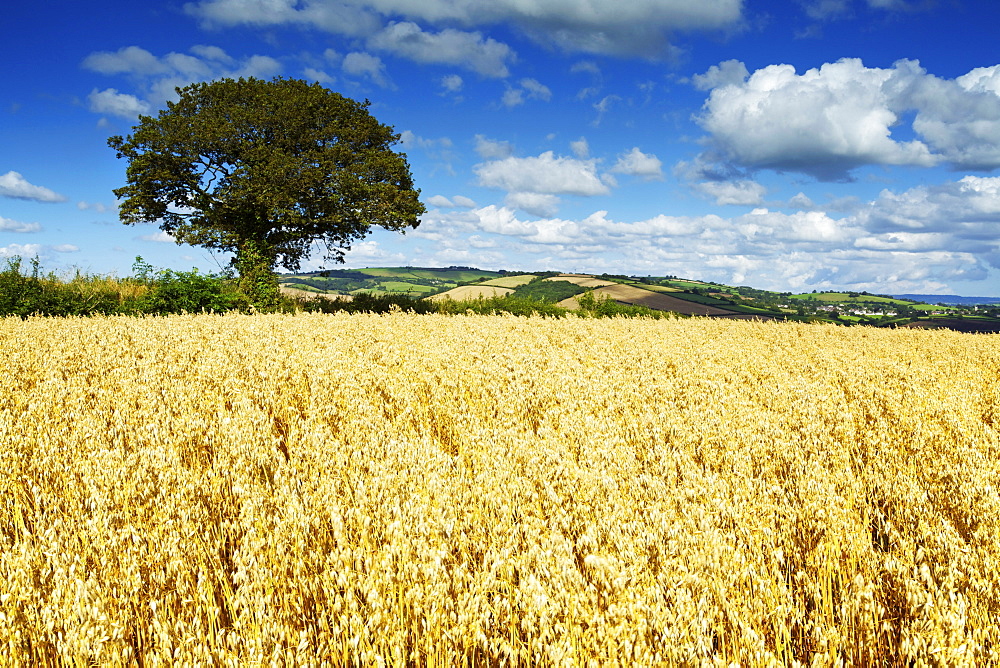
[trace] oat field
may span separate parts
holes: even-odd
[[[1000,665],[1000,336],[733,321],[392,315],[302,315],[0,320],[0,664],[22,666],[533,666]]]

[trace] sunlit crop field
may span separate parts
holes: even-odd
[[[0,320],[0,662],[4,665],[285,665],[1000,665],[1000,336],[711,320],[608,320],[396,315],[306,315]]]

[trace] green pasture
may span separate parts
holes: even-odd
[[[402,281],[385,280],[378,282],[377,287],[369,288],[363,288],[358,290],[352,291],[352,294],[363,292],[393,293],[406,294],[414,294],[418,293],[422,295],[438,291],[436,287],[423,285]]]
[[[310,292],[320,294],[325,294],[326,291],[312,285],[295,283],[293,282],[281,282],[280,286],[302,291],[305,292]]]
[[[712,287],[712,284],[691,280],[669,279],[661,282],[666,285],[679,288],[683,290],[688,289],[695,288],[699,289],[707,287]]]
[[[946,311],[951,312],[961,310],[953,306],[929,304],[913,304],[909,305],[915,310],[926,311]]]
[[[797,295],[790,295],[789,298],[806,301],[816,301],[832,303],[888,303],[898,305],[907,305],[916,307],[916,303],[905,300],[901,300],[884,296],[859,294],[858,296],[850,296],[857,293],[835,292],[824,292],[822,293],[805,293]]]
[[[644,283],[638,282],[631,285],[654,292],[665,293],[676,293],[681,291],[679,288],[661,285],[646,284]]]
[[[425,269],[413,267],[383,267],[381,268],[371,268],[359,269],[358,271],[373,277],[384,278],[435,280],[456,283],[475,281],[484,277],[490,279],[500,277],[501,273],[482,270],[456,269]]]

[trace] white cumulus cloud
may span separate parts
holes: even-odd
[[[0,175],[0,196],[18,199],[32,200],[40,202],[65,202],[66,197],[47,188],[29,183],[19,172],[9,171],[7,173]]]
[[[363,0],[347,1],[330,0],[308,1],[301,4],[296,0],[206,0],[201,2],[185,4],[185,10],[190,14],[199,17],[206,26],[247,25],[263,27],[277,25],[296,25],[312,27],[349,36],[360,36],[370,34],[376,30],[380,23],[377,14],[367,7]]]
[[[717,205],[736,205],[755,206],[763,203],[766,192],[766,188],[757,182],[749,180],[740,180],[736,181],[709,181],[698,183],[693,186],[696,192],[714,199]]]
[[[550,101],[552,94],[550,89],[535,79],[531,78],[524,78],[519,81],[521,86],[530,98],[545,101]]]
[[[472,208],[476,206],[474,201],[467,197],[460,195],[449,198],[439,195],[435,195],[428,198],[426,202],[433,206],[443,208]]]
[[[973,254],[996,267],[1000,267],[1000,177],[980,177],[969,175],[957,181],[934,186],[920,186],[898,193],[885,189],[878,197],[854,217],[867,233],[859,242],[863,247],[902,250],[926,249],[960,251]]]
[[[705,73],[693,76],[691,81],[697,90],[709,90],[729,85],[741,85],[750,76],[745,64],[740,61],[732,59],[710,67]]]
[[[42,249],[40,244],[15,244],[0,247],[0,257],[7,258],[18,257],[27,258],[39,255]]]
[[[662,163],[655,155],[643,153],[638,147],[633,147],[630,151],[619,156],[617,161],[610,171],[640,177],[646,180],[659,180],[663,178]]]
[[[87,56],[82,63],[83,67],[96,72],[109,75],[114,74],[153,75],[169,73],[170,69],[166,62],[162,61],[150,52],[137,46],[128,46],[120,49],[116,52],[96,52]]]
[[[6,218],[0,216],[0,231],[18,233],[31,233],[41,231],[41,226],[37,222],[27,223]]]
[[[582,137],[578,140],[570,142],[570,147],[572,151],[577,158],[584,159],[588,158],[590,154],[589,144],[585,137]]]
[[[501,24],[513,26],[546,46],[554,44],[565,50],[603,54],[661,56],[671,51],[670,36],[678,31],[725,30],[738,26],[742,19],[743,0],[714,0],[710,2],[692,3],[688,0],[632,0],[626,3],[596,3],[589,0],[493,0],[487,3],[480,0],[202,0],[185,5],[186,10],[209,25],[248,25],[257,26],[288,25],[306,26],[350,36],[369,36],[377,33],[388,21],[402,17],[408,22],[421,22],[450,29],[456,25],[468,28]],[[417,58],[428,58],[425,48],[412,50]]]
[[[323,70],[306,66],[303,70],[303,74],[308,80],[317,82],[323,85],[328,85],[333,84],[337,78]]]
[[[100,213],[106,213],[115,210],[116,206],[111,206],[98,202],[92,203],[84,201],[79,201],[77,204],[77,208],[82,211],[91,210]]]
[[[576,195],[587,196],[610,194],[610,189],[597,173],[597,161],[557,156],[550,150],[537,156],[521,158],[510,157],[478,164],[474,169],[481,185],[506,190],[507,192]]]
[[[515,58],[514,52],[505,44],[484,36],[478,32],[469,32],[448,28],[435,33],[424,30],[414,22],[394,22],[368,40],[369,47],[387,51],[420,63],[441,64],[463,67],[486,77],[502,78],[509,75],[508,63]]]
[[[747,241],[755,241],[799,244],[801,249],[801,243],[841,244],[850,240],[854,226],[848,221],[838,221],[819,211],[786,213],[768,211],[767,209],[756,209],[750,213],[735,219],[736,229]]]
[[[885,86],[894,74],[893,70],[865,67],[858,59],[844,59],[798,75],[791,65],[771,65],[753,73],[744,84],[729,84],[713,89],[697,121],[710,133],[714,146],[725,159],[749,167],[808,172],[821,179],[844,179],[851,169],[866,164],[882,164],[930,166],[938,161],[925,143],[916,140],[905,142],[892,140],[890,128],[900,119],[894,101]]]
[[[133,95],[120,93],[115,88],[108,88],[99,92],[95,87],[88,96],[89,108],[93,112],[101,114],[108,114],[129,119],[133,119],[142,114],[148,114],[150,107],[147,103],[139,99]]]
[[[507,195],[504,200],[504,204],[508,207],[521,210],[536,216],[543,217],[549,217],[553,216],[557,213],[560,202],[560,198],[554,195],[548,194],[529,192],[512,192]]]
[[[450,93],[457,93],[462,90],[464,83],[462,77],[456,74],[441,77],[440,84],[444,90]]]
[[[449,148],[454,145],[450,138],[444,137],[436,139],[432,139],[421,137],[409,130],[404,130],[400,135],[400,142],[404,147],[409,148],[417,147],[425,149],[440,148]]]
[[[176,239],[167,232],[161,230],[156,232],[138,236],[137,239],[139,240],[160,243],[176,243]]]
[[[478,133],[475,137],[475,151],[483,158],[488,160],[506,158],[513,154],[513,147],[509,142],[490,139]]]
[[[135,89],[134,93],[119,92],[118,88],[93,89],[87,98],[92,112],[129,118],[148,113],[153,108],[176,99],[175,89],[193,83],[226,77],[231,78],[249,77],[270,78],[282,72],[282,63],[268,56],[255,55],[239,60],[233,58],[220,48],[208,45],[195,45],[187,53],[171,52],[159,57],[139,46],[128,46],[113,52],[93,52],[82,61],[83,68],[106,75],[126,77]]]
[[[898,105],[918,110],[913,121],[913,129],[934,151],[960,169],[993,169],[1000,166],[1000,65],[987,68],[977,68],[953,80],[942,79],[929,74],[914,61],[902,61],[896,65],[898,72],[894,79],[894,91],[898,97]]]
[[[379,57],[365,52],[350,52],[343,58],[342,65],[343,71],[349,75],[367,78],[379,86],[384,88],[391,87],[391,83],[387,77],[385,65]]]
[[[453,202],[447,198],[443,196],[439,195],[435,195],[427,198],[426,203],[432,206],[439,207],[447,208],[451,208],[455,206]]]
[[[973,281],[987,278],[990,266],[1000,266],[1000,177],[966,176],[953,182],[895,192],[886,191],[851,214],[835,216],[823,210],[777,211],[759,206],[748,213],[727,217],[716,215],[690,216],[659,215],[635,221],[618,220],[602,210],[578,219],[545,214],[544,208],[531,213],[528,193],[511,193],[504,206],[489,206],[463,211],[437,211],[427,217],[424,233],[460,249],[473,236],[485,243],[502,236],[499,245],[526,255],[577,267],[581,271],[598,271],[627,265],[638,273],[694,275],[733,284],[747,284],[779,290],[848,288],[884,292],[941,292],[952,281]],[[755,187],[745,184],[746,203],[761,192]]]
[[[729,60],[692,79],[695,86],[712,89],[697,120],[709,134],[712,158],[748,169],[764,168],[804,172],[825,180],[848,180],[852,169],[868,164],[929,166],[945,162],[957,169],[994,169],[1000,166],[1000,65],[975,69],[952,80],[931,75],[915,61],[901,59],[890,68],[867,68],[859,59],[844,59],[798,74],[791,65],[770,65],[744,77],[742,63]],[[891,132],[910,115],[915,140],[897,141]]]
[[[511,86],[507,88],[502,98],[502,104],[506,107],[511,108],[521,105],[528,99],[546,101],[551,99],[552,94],[550,89],[534,79],[529,78],[525,78],[520,80],[520,86]]]

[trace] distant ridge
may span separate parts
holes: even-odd
[[[929,304],[967,305],[990,304],[1000,304],[1000,297],[967,297],[955,295],[913,294],[898,294],[892,296],[898,299],[905,299],[922,302]]]

